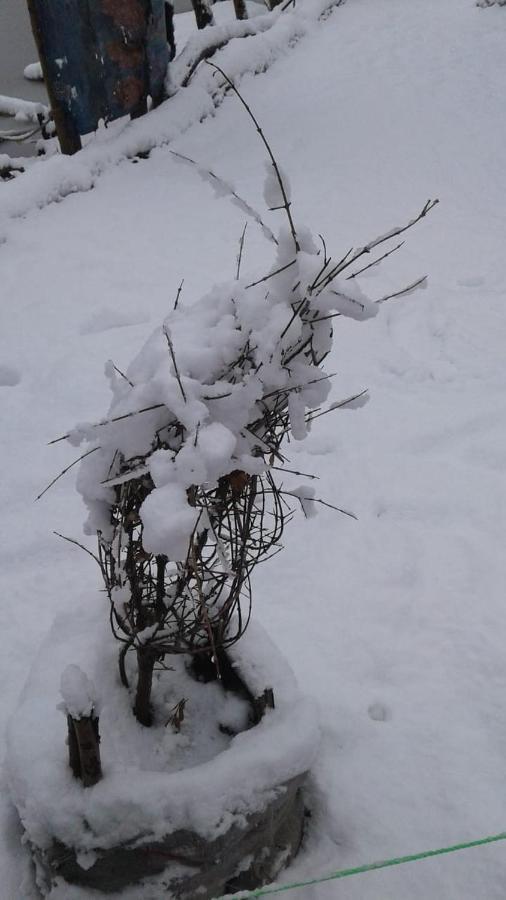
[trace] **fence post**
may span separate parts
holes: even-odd
[[[99,744],[100,742],[98,717],[94,715],[82,717],[78,719],[74,718],[67,714],[68,736],[69,764],[75,777],[80,779],[85,787],[93,786],[101,780],[102,773]]]
[[[31,26],[39,56],[41,67],[53,117],[62,153],[67,155],[71,155],[79,151],[82,145],[80,136],[71,117],[66,109],[60,102],[54,88],[48,67],[47,57],[44,40],[36,12],[34,0],[26,0],[30,17]]]

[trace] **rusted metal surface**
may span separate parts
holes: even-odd
[[[155,105],[162,100],[168,57],[165,23],[164,0],[28,0],[33,25],[47,78],[50,83],[53,96],[64,116],[70,119],[76,131],[82,135],[95,130],[101,120],[106,123],[128,114],[136,115],[145,108],[147,95],[151,96]]]

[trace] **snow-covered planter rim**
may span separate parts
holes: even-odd
[[[60,674],[69,660],[82,666],[99,688],[99,694],[125,690],[117,684],[115,645],[103,621],[103,598],[87,598],[82,612],[57,617],[34,663],[8,730],[7,772],[11,793],[30,843],[40,848],[49,848],[55,840],[82,851],[103,850],[120,844],[133,846],[160,839],[177,830],[189,830],[211,840],[244,821],[247,814],[263,809],[284,783],[309,770],[318,747],[319,729],[313,701],[300,696],[291,670],[260,625],[254,624],[230,655],[255,696],[266,687],[274,687],[276,708],[267,712],[260,724],[236,736],[226,750],[204,764],[169,773],[118,767],[109,755],[105,735],[102,742],[104,778],[97,786],[85,789],[72,775],[68,766],[64,720],[58,708]],[[102,697],[101,721],[105,724],[111,706]],[[107,678],[115,680],[114,686],[107,685]],[[37,738],[34,755],[34,734]]]

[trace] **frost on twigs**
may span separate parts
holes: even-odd
[[[356,277],[369,265],[374,249],[403,233],[427,214],[434,204],[430,200],[414,220],[335,260],[329,255],[323,239],[316,240],[306,227],[294,222],[289,178],[282,172],[261,127],[242,96],[220,68],[212,66],[236,94],[252,120],[269,156],[264,196],[267,205],[278,209],[285,219],[274,244],[274,257],[269,269],[241,276],[239,259],[234,280],[213,287],[203,299],[187,308],[177,303],[124,374],[112,364],[106,367],[113,398],[107,418],[93,426],[81,427],[70,436],[73,442],[84,439],[88,446],[77,483],[89,511],[86,532],[98,534],[98,558],[110,604],[112,632],[122,643],[119,674],[127,686],[126,651],[136,649],[138,669],[135,715],[145,725],[151,724],[150,693],[154,666],[167,654],[208,654],[219,670],[221,652],[240,638],[248,624],[251,606],[250,578],[254,568],[279,550],[284,527],[297,504],[310,517],[320,500],[305,486],[291,490],[280,481],[283,473],[298,474],[286,467],[285,446],[290,438],[303,441],[314,419],[336,408],[363,404],[363,393],[325,408],[331,378],[323,366],[332,346],[334,320],[341,315],[363,320],[374,316],[379,306],[363,294]]]

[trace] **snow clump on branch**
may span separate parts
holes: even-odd
[[[267,471],[271,457],[279,458],[279,439],[272,431],[273,418],[282,413],[288,420],[289,430],[296,441],[306,437],[308,412],[325,402],[331,385],[321,365],[332,346],[332,314],[339,313],[363,320],[375,314],[377,309],[354,282],[318,289],[323,275],[322,259],[308,230],[297,229],[300,251],[295,253],[291,233],[283,228],[279,234],[276,258],[269,272],[253,280],[244,278],[216,286],[201,301],[187,309],[179,307],[155,330],[124,376],[108,372],[113,396],[106,423],[95,432],[97,451],[83,462],[77,484],[89,509],[86,533],[100,532],[106,541],[112,536],[111,511],[117,479],[139,477],[139,462],[154,484],[139,511],[144,528],[143,545],[147,553],[162,554],[174,562],[184,561],[200,515],[187,492],[196,484],[215,489],[220,479],[237,470],[253,476]],[[81,425],[78,437],[90,435]]]

